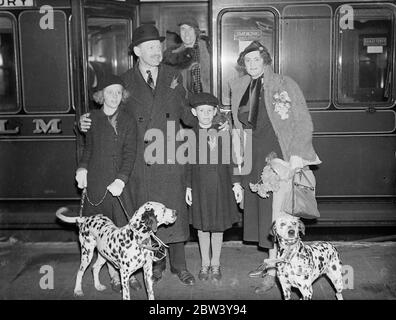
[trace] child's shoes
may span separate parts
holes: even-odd
[[[202,266],[199,272],[198,276],[199,280],[203,281],[207,281],[209,278],[210,270],[210,266]]]
[[[218,281],[220,281],[222,277],[221,268],[220,270],[220,265],[216,266],[211,266],[211,271],[212,279]]]

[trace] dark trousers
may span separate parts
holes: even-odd
[[[185,246],[184,242],[177,242],[179,243],[174,243],[168,244],[169,246],[169,259],[171,272],[175,273],[182,270],[186,270],[187,269],[185,256]],[[166,259],[163,259],[155,263],[153,267],[162,271],[165,270],[166,266]]]

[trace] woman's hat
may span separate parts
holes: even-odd
[[[187,17],[183,17],[179,20],[177,25],[180,26],[184,24],[190,26],[194,28],[199,29],[199,25],[197,21],[194,17],[190,16],[185,16]]]
[[[251,52],[255,51],[259,51],[260,53],[265,51],[266,52],[269,54],[268,49],[259,42],[259,41],[256,40],[252,42],[240,53],[237,61],[238,65],[244,66],[244,59],[245,55]]]
[[[216,107],[219,103],[217,98],[213,95],[209,93],[197,93],[189,96],[189,103],[192,108],[199,107],[197,106],[204,105],[208,105]]]
[[[118,84],[124,87],[125,89],[125,85],[123,81],[119,76],[112,74],[106,74],[105,76],[99,79],[98,86],[94,89],[97,91],[102,90],[111,85]]]
[[[130,49],[144,42],[154,40],[164,41],[165,37],[159,35],[159,31],[158,30],[154,25],[150,24],[144,24],[135,29],[132,38],[132,42],[130,46]]]

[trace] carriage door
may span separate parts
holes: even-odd
[[[101,78],[106,74],[110,73],[120,75],[132,67],[133,60],[128,48],[132,39],[132,31],[137,25],[137,11],[136,4],[132,4],[130,0],[124,3],[120,2],[111,4],[110,2],[106,3],[105,8],[101,8],[96,5],[91,7],[86,5],[84,18],[86,31],[85,38],[86,49],[84,47],[85,55],[84,59],[85,67],[85,76],[86,82],[85,91],[86,103],[84,111],[94,108],[100,107],[93,102],[92,95]]]
[[[217,23],[213,33],[213,53],[214,65],[218,66],[217,72],[214,72],[214,82],[217,86],[215,92],[224,106],[229,106],[230,102],[229,81],[244,74],[244,69],[237,65],[237,60],[240,52],[244,50],[252,41],[257,40],[267,48],[273,58],[273,66],[277,71],[277,53],[276,17],[275,12],[271,9],[260,8],[260,11],[256,8],[238,8],[223,9],[214,7],[212,11],[220,10],[217,16]]]

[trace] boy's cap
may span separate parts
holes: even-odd
[[[116,84],[122,85],[125,89],[125,85],[123,81],[119,76],[112,74],[106,74],[103,78],[99,79],[98,85],[96,88],[97,91],[102,90],[108,86]]]
[[[217,98],[213,95],[209,93],[199,93],[195,94],[192,94],[189,98],[189,103],[192,108],[194,108],[201,105],[210,105],[215,107],[218,106],[219,103]]]

